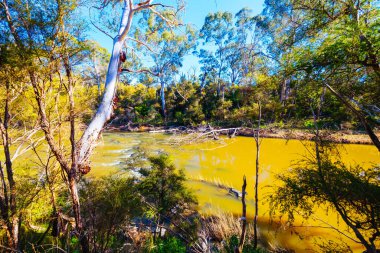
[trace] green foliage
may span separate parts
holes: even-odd
[[[263,14],[253,17],[250,9],[242,9],[235,16],[228,12],[209,13],[200,32],[200,41],[211,46],[208,50],[201,48],[196,53],[202,66],[200,76],[182,76],[178,82],[173,79],[173,75],[177,74],[182,62],[183,53],[192,49],[196,32],[187,28],[187,39],[183,38],[183,34],[169,35],[164,28],[166,24],[150,15],[143,17],[149,20],[147,27],[141,27],[136,36],[147,35],[152,43],[158,46],[162,53],[153,57],[156,65],[152,70],[156,72],[163,71],[161,77],[156,79],[147,76],[141,77],[141,82],[149,87],[153,84],[163,84],[166,103],[166,114],[164,119],[158,89],[149,98],[142,92],[140,97],[123,98],[116,112],[121,123],[131,121],[141,124],[161,124],[166,123],[170,125],[197,125],[204,121],[222,126],[244,126],[257,116],[255,105],[259,99],[263,105],[263,120],[267,123],[282,122],[284,127],[291,125],[308,128],[312,125],[303,125],[303,121],[312,118],[311,107],[315,108],[317,101],[322,110],[320,127],[325,128],[339,129],[342,123],[353,122],[352,126],[358,127],[360,122],[333,94],[326,90],[325,83],[333,87],[342,95],[355,104],[356,108],[365,114],[374,127],[378,122],[378,98],[380,94],[377,86],[379,75],[377,55],[378,49],[378,33],[374,32],[379,25],[376,16],[379,11],[375,8],[372,1],[362,1],[359,7],[348,1],[332,4],[336,1],[313,1],[303,4],[298,1],[281,1],[277,4],[267,0]],[[353,10],[360,8],[358,16]],[[151,33],[152,29],[158,29],[158,33]],[[177,43],[185,47],[181,51]],[[250,39],[254,32],[256,39]],[[300,25],[293,27],[294,22]],[[333,15],[327,15],[330,11]]]
[[[141,205],[139,196],[133,178],[108,177],[94,180],[87,180],[83,182],[80,191],[83,214],[85,218],[85,223],[90,238],[95,241],[95,245],[100,248],[108,247],[113,248],[120,247],[122,244],[123,230],[130,220],[137,215],[141,213]]]
[[[261,98],[263,103],[262,114],[263,120],[269,123],[279,122],[282,127],[287,127],[292,120],[298,122],[298,127],[305,128],[312,128],[310,105],[311,87],[297,93],[294,99],[298,101],[296,106],[292,103],[282,104],[279,100],[276,91],[272,86],[272,81],[261,80],[258,86],[236,86],[225,91],[225,101],[220,100],[217,95],[217,83],[210,83],[202,89],[197,82],[182,79],[181,81],[166,88],[167,121],[172,125],[198,125],[205,121],[222,126],[243,126],[258,117],[257,99]],[[141,84],[135,85],[128,85],[120,84],[118,94],[119,101],[115,110],[116,118],[112,124],[126,124],[130,121],[139,124],[149,124],[158,125],[162,124],[163,120],[160,114],[161,107],[157,95],[159,91],[154,88],[149,88]],[[321,127],[335,129],[339,128],[341,123],[355,121],[346,109],[330,94],[325,94]],[[318,92],[313,95],[314,100],[322,94]]]
[[[141,180],[141,181],[138,185],[139,192],[144,196],[146,200],[154,206],[155,214],[161,222],[165,220],[168,221],[173,218],[178,218],[184,211],[193,209],[193,205],[197,204],[195,196],[186,188],[185,183],[186,178],[183,170],[177,170],[170,160],[169,156],[165,154],[162,154],[158,156],[150,157],[149,160],[152,165],[152,169],[147,172],[147,176]]]
[[[314,128],[314,120],[307,120],[304,122],[304,126],[307,128],[312,129]]]
[[[117,117],[115,124],[125,124],[131,121],[138,123],[152,124],[157,124],[157,118],[156,118],[159,114],[156,110],[155,106],[156,100],[156,92],[155,88],[150,88],[142,84],[138,84],[134,86],[125,84],[120,84],[118,88],[118,101],[115,113]]]
[[[221,251],[221,252],[226,253],[232,253],[236,252],[235,249],[238,248],[239,244],[239,237],[235,235],[233,235],[225,241],[224,247]],[[242,253],[263,253],[267,252],[267,251],[261,248],[254,249],[253,242],[251,242],[246,240],[246,241],[243,247]]]
[[[249,9],[242,9],[235,16],[228,12],[209,13],[199,34],[200,42],[207,45],[196,52],[201,65],[201,72],[177,80],[185,56],[194,50],[198,33],[189,26],[181,30],[168,31],[168,20],[175,19],[174,10],[163,11],[161,17],[145,11],[140,18],[148,23],[133,30],[134,38],[146,41],[158,53],[152,54],[140,43],[130,40],[129,45],[152,59],[153,65],[147,67],[160,76],[136,76],[121,74],[115,104],[115,123],[194,125],[212,123],[217,125],[234,126],[247,125],[258,116],[257,101],[263,104],[263,122],[278,122],[278,127],[285,127],[290,120],[305,128],[315,128],[310,109],[320,108],[322,118],[317,122],[319,128],[339,128],[342,123],[349,122],[354,126],[360,124],[339,100],[326,89],[326,84],[330,85],[346,98],[374,127],[379,125],[380,70],[379,65],[380,40],[379,25],[380,11],[374,0],[354,1],[313,0],[307,1],[289,0],[271,1],[267,0],[262,15],[254,17]],[[67,77],[64,66],[66,57],[72,67],[75,125],[87,124],[99,102],[99,95],[106,71],[109,53],[94,42],[87,40],[85,24],[77,12],[79,3],[75,1],[30,1],[26,4],[11,0],[2,2],[2,7],[7,5],[18,36],[14,36],[4,7],[0,10],[0,123],[9,116],[7,135],[13,153],[19,144],[23,147],[37,147],[36,153],[46,146],[39,128],[40,117],[35,98],[43,97],[41,110],[45,110],[52,135],[64,155],[69,154],[69,107]],[[185,177],[182,170],[177,170],[165,154],[150,158],[152,168],[141,170],[141,182],[126,178],[114,178],[83,181],[80,191],[85,227],[91,241],[101,249],[114,250],[123,244],[125,227],[132,218],[142,214],[168,226],[174,231],[178,226],[192,240],[198,224],[195,217],[190,222],[182,220],[180,216],[193,213],[197,201],[185,186]],[[311,216],[314,206],[324,204],[341,211],[342,219],[363,234],[369,243],[378,239],[379,216],[379,169],[348,168],[341,163],[324,159],[301,164],[289,175],[279,176],[284,183],[273,198],[272,204],[292,220],[296,211],[302,211],[305,217]],[[29,168],[19,158],[13,162],[15,175],[17,202],[16,209],[10,212],[4,203],[2,217],[20,217],[20,250],[29,250],[29,242],[41,240],[45,243],[52,243],[53,237],[42,232],[52,221],[51,195],[57,197],[55,204],[66,214],[72,214],[66,191],[62,190],[63,179],[54,181],[52,193],[48,190],[49,180],[40,176],[45,172],[36,167]],[[153,252],[182,252],[186,249],[178,239],[169,237],[157,242]],[[123,68],[137,69],[145,67],[129,49]],[[59,242],[73,252],[79,246],[78,237],[67,235]],[[227,240],[225,251],[230,252],[237,244],[237,236]],[[164,100],[155,84],[161,84],[167,107],[163,116],[160,100]],[[31,158],[42,163],[51,153]],[[30,231],[29,224],[37,225],[39,231]],[[243,252],[253,252],[248,242]],[[36,87],[31,87],[31,78],[36,78]],[[142,83],[135,85],[130,84],[137,79]],[[35,128],[35,135],[25,134]],[[145,204],[141,203],[140,192],[144,197]],[[82,132],[76,131],[76,141]],[[106,1],[103,15],[108,11]],[[45,173],[52,173],[48,167]]]
[[[278,212],[287,215],[289,222],[294,222],[295,213],[300,214],[305,218],[309,217],[313,214],[315,206],[326,206],[331,208],[337,212],[342,220],[348,225],[351,231],[353,230],[362,244],[367,247],[366,243],[371,246],[374,241],[378,241],[377,231],[380,224],[380,169],[376,167],[365,169],[360,166],[348,167],[340,161],[332,161],[328,156],[329,151],[325,150],[319,154],[320,156],[319,160],[308,160],[301,162],[288,174],[282,174],[277,177],[283,182],[283,185],[277,188],[270,199],[272,214]]]
[[[148,253],[185,253],[186,251],[186,247],[183,242],[181,242],[178,238],[174,237],[168,237],[162,239],[160,238],[154,241],[146,247],[144,251]]]
[[[352,121],[352,116],[345,106],[334,98],[329,91],[325,92],[327,83],[340,94],[357,106],[357,110],[371,118],[379,117],[376,109],[379,105],[375,98],[379,96],[378,86],[380,74],[378,55],[379,49],[379,34],[374,30],[380,25],[378,17],[379,9],[374,0],[353,2],[349,1],[311,1],[305,2],[294,0],[288,1],[266,1],[264,11],[255,18],[257,22],[256,31],[262,42],[262,50],[267,51],[271,59],[275,59],[270,67],[280,79],[279,82],[286,82],[290,92],[286,101],[280,101],[291,110],[286,113],[291,113],[298,118],[306,118],[310,113],[308,109],[318,95],[323,101],[322,117],[330,121],[324,126],[337,128],[343,121]],[[373,126],[378,125],[379,121],[372,121]]]

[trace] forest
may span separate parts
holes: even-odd
[[[373,0],[263,0],[261,10],[231,2],[239,11],[222,10],[227,1],[219,0],[205,6],[221,6],[205,16],[200,27],[188,21],[193,0],[119,0],[89,1],[83,0],[0,0],[0,252],[152,252],[156,253],[207,252],[255,253],[262,252],[358,252],[377,253],[380,249],[380,2]],[[112,43],[112,49],[101,45],[100,35]]]

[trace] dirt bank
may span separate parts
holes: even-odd
[[[211,129],[203,126],[199,127],[170,127],[140,126],[122,125],[124,126],[107,126],[105,131],[132,132],[136,132],[171,133],[182,133],[184,134],[189,133],[210,131]],[[331,130],[322,130],[321,133],[326,140],[336,143],[355,144],[372,144],[371,140],[365,132],[354,131],[350,130],[335,131]],[[268,138],[293,139],[300,140],[312,140],[314,136],[311,130],[303,129],[291,129],[269,128],[259,130],[261,137]],[[243,128],[237,128],[236,136],[241,136],[252,137],[254,134],[254,130],[250,128]],[[228,132],[233,132],[235,128],[229,128],[233,131],[229,131],[226,127],[226,131],[222,131],[217,134],[228,134]],[[211,130],[220,130],[221,128],[216,127]],[[380,132],[376,132],[377,135],[380,139]]]

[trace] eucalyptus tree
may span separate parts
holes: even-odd
[[[23,169],[20,165],[21,156],[38,144],[44,139],[36,136],[39,130],[37,122],[37,114],[30,112],[33,105],[27,101],[24,97],[30,90],[25,81],[25,72],[21,71],[22,65],[19,61],[14,45],[9,41],[9,37],[5,35],[5,41],[1,41],[0,52],[0,144],[2,154],[0,160],[0,223],[5,232],[4,236],[6,236],[5,245],[11,250],[17,251],[19,248],[20,228],[24,213],[31,203],[37,196],[36,191],[29,188],[27,194],[20,188],[23,184],[25,188],[28,181],[36,186],[37,192],[40,186],[36,179],[27,179],[15,172]],[[4,34],[9,35],[6,31]],[[28,199],[31,201],[24,201]]]
[[[212,67],[215,71],[215,77],[218,87],[217,91],[217,95],[223,99],[224,99],[223,85],[224,81],[225,83],[228,66],[228,59],[227,61],[228,54],[227,45],[230,41],[234,34],[233,19],[233,15],[228,12],[209,13],[206,18],[203,26],[200,31],[200,38],[204,41],[203,44],[204,45],[208,44],[209,46],[216,47],[214,55],[211,59],[210,56],[209,50],[201,50],[199,56],[201,60],[201,63],[212,63]],[[210,68],[208,66],[206,69]]]
[[[79,168],[83,168],[88,167],[88,161],[91,153],[95,145],[101,131],[106,123],[111,117],[113,110],[113,100],[116,92],[117,80],[121,69],[122,49],[132,41],[149,48],[149,46],[145,43],[128,35],[131,28],[133,19],[136,14],[144,10],[147,10],[153,13],[160,18],[171,27],[174,27],[178,25],[176,18],[176,11],[174,11],[169,15],[161,14],[163,9],[168,7],[159,3],[152,3],[152,0],[145,1],[134,4],[134,1],[130,0],[124,0],[122,8],[117,7],[122,10],[121,19],[117,35],[113,38],[113,47],[109,64],[108,71],[106,76],[105,91],[101,102],[96,113],[91,122],[83,134],[78,144],[77,161],[76,161]],[[110,1],[104,1],[102,8],[103,8],[110,4],[116,5]]]
[[[85,83],[90,86],[97,85],[100,94],[102,84],[105,83],[105,78],[107,70],[108,61],[110,56],[108,51],[104,48],[100,46],[97,42],[93,41],[89,41],[85,44],[87,44],[87,52],[81,60],[79,65],[75,71],[80,72]]]
[[[204,88],[206,84],[210,83],[211,82],[216,82],[218,62],[213,53],[204,49],[200,49],[198,56],[200,59],[199,61],[201,65],[200,69],[202,72],[201,76],[200,74],[201,88]]]
[[[218,84],[217,94],[224,98],[224,85],[252,84],[252,78],[248,78],[253,71],[254,59],[256,54],[255,49],[254,34],[255,20],[250,9],[244,7],[234,16],[228,12],[221,12],[209,14],[206,18],[203,26],[200,32],[200,38],[204,40],[204,47],[199,50],[198,56],[200,59],[202,73],[201,78],[203,87],[206,81],[211,81]]]
[[[380,46],[378,42],[380,38],[376,30],[379,24],[379,9],[376,5],[376,1],[338,1],[332,0],[303,2],[305,1],[291,0],[293,1],[266,1],[263,13],[257,18],[260,29],[263,33],[263,39],[269,46],[265,49],[280,62],[280,72],[291,82],[295,81],[304,85],[310,78],[316,78],[320,80],[316,88],[320,89],[327,88],[361,123],[374,144],[380,151],[380,141],[373,131],[373,127],[379,124],[379,104],[375,98],[379,96],[378,84],[379,80],[379,54]]]
[[[73,96],[75,81],[73,77],[71,57],[75,55],[82,50],[80,38],[73,35],[81,28],[79,22],[74,26],[68,21],[76,7],[76,2],[68,1],[51,2],[37,1],[21,4],[17,1],[10,1],[2,0],[2,14],[4,17],[4,27],[8,33],[15,48],[16,52],[18,58],[24,61],[18,70],[25,73],[33,90],[39,119],[39,126],[44,133],[46,141],[67,177],[67,182],[72,200],[72,204],[76,223],[76,229],[81,240],[83,251],[88,251],[88,242],[85,237],[81,220],[79,200],[77,190],[77,180],[75,164],[75,133],[74,100]],[[63,86],[68,95],[68,119],[70,127],[70,136],[71,148],[70,157],[73,161],[71,164],[60,144],[55,139],[54,125],[52,123],[51,107],[47,106],[49,100],[53,99],[63,92]],[[59,77],[61,84],[57,95],[51,93],[55,91],[54,86],[54,78]]]
[[[235,64],[231,66],[231,72],[236,74],[235,75],[231,74],[231,83],[235,83],[248,85],[252,85],[252,79],[250,74],[254,73],[255,59],[258,54],[256,45],[257,39],[255,36],[255,24],[256,22],[251,9],[247,8],[244,8],[235,14],[235,28],[236,32],[233,40],[235,45],[235,51],[231,55],[232,59],[236,59]]]
[[[119,6],[119,2],[104,1],[100,9],[104,8],[109,5],[122,10],[117,34],[114,38],[114,45],[106,77],[105,92],[96,114],[78,142],[76,138],[77,132],[76,125],[76,109],[74,96],[75,80],[74,66],[77,54],[83,50],[83,28],[74,16],[78,16],[77,9],[78,5],[77,1],[40,1],[26,2],[21,4],[17,1],[1,0],[1,28],[5,30],[11,41],[16,48],[18,58],[24,61],[21,68],[27,73],[28,81],[33,88],[41,129],[51,150],[62,169],[66,178],[72,202],[72,207],[75,220],[75,232],[79,239],[83,252],[90,252],[90,246],[82,219],[78,190],[78,183],[81,174],[89,173],[89,158],[104,124],[110,119],[113,109],[113,101],[123,56],[123,48],[128,38],[128,33],[131,27],[134,15],[140,11],[149,9],[157,15],[163,17],[156,8],[164,8],[163,4],[154,4],[150,1],[140,2],[136,4],[131,0],[122,1],[123,7]],[[70,132],[69,138],[70,150],[62,148],[61,143],[56,141],[54,122],[51,118],[50,109],[47,105],[47,101],[53,97],[52,92],[57,91],[52,87],[54,79],[58,75],[61,85],[56,95],[63,93],[67,94],[67,108],[69,112],[67,116]]]
[[[29,111],[24,116],[25,110],[29,109],[26,94],[31,88],[29,82],[36,81],[35,74],[47,61],[43,51],[50,47],[54,47],[49,39],[53,36],[43,36],[47,34],[52,35],[56,35],[57,30],[55,29],[56,13],[47,15],[41,15],[44,7],[51,8],[55,4],[47,3],[42,6],[40,2],[35,2],[25,5],[18,2],[4,0],[0,2],[0,31],[4,36],[1,40],[1,49],[0,74],[2,95],[2,112],[4,116],[4,120],[0,120],[0,131],[2,139],[2,146],[4,147],[5,167],[5,172],[3,169],[3,164],[0,165],[1,177],[2,179],[0,204],[1,208],[2,222],[5,226],[7,231],[8,245],[11,250],[18,251],[19,243],[19,229],[22,218],[22,213],[23,204],[19,203],[21,199],[19,186],[20,180],[19,175],[15,174],[14,162],[17,157],[29,149],[36,145],[32,137],[42,127],[38,127],[37,118],[37,113]],[[49,72],[45,70],[44,74],[49,78]],[[19,108],[16,103],[24,105]]]
[[[124,0],[121,7],[118,2],[108,1],[104,1],[102,5],[98,8],[102,10],[110,6],[117,10],[122,10],[120,14],[120,20],[116,35],[113,39],[113,46],[106,76],[105,89],[102,99],[96,113],[87,127],[79,141],[73,147],[72,164],[71,166],[74,178],[77,178],[76,174],[79,172],[87,172],[90,170],[89,161],[90,156],[95,146],[100,133],[107,121],[111,118],[113,111],[113,105],[117,87],[117,82],[121,72],[123,62],[126,56],[123,49],[129,48],[128,44],[132,41],[149,48],[147,44],[128,35],[132,26],[135,15],[145,10],[151,12],[166,22],[169,26],[174,27],[178,24],[176,18],[176,11],[167,17],[161,12],[168,6],[158,3],[152,3],[152,0],[143,1],[135,4],[133,0]],[[86,249],[86,240],[84,231],[81,231],[81,238],[83,238],[82,251],[88,251],[88,246]],[[77,208],[76,214],[80,220],[79,198],[73,202]],[[100,15],[105,14],[100,11]]]
[[[183,62],[185,56],[189,54],[195,45],[196,32],[191,26],[187,25],[188,26],[181,25],[176,29],[168,27],[167,19],[175,14],[174,10],[169,10],[162,13],[163,18],[152,13],[148,15],[143,16],[139,24],[145,24],[138,27],[135,33],[135,40],[142,40],[149,44],[149,48],[145,46],[145,55],[147,58],[152,60],[152,66],[146,66],[146,70],[144,72],[150,75],[153,75],[160,86],[160,94],[162,115],[166,121],[167,114],[166,110],[165,87],[171,82],[173,82],[178,74]]]

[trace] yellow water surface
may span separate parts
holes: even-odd
[[[220,184],[237,189],[241,189],[243,175],[247,176],[247,187],[248,197],[247,212],[249,217],[253,216],[254,208],[253,193],[254,185],[256,150],[253,138],[245,137],[239,137],[186,145],[173,145],[173,136],[162,134],[136,133],[105,133],[92,158],[92,170],[89,176],[101,176],[115,173],[126,167],[126,162],[139,145],[153,152],[168,152],[178,168],[184,168],[189,179],[189,185],[195,192],[199,200],[201,211],[205,213],[211,213],[221,210],[239,214],[241,209],[240,200],[228,194],[227,190],[216,186]],[[297,229],[288,230],[269,219],[269,204],[265,197],[271,194],[278,183],[275,178],[276,174],[285,172],[311,151],[311,143],[297,140],[270,139],[266,138],[261,141],[259,184],[259,217],[261,232],[272,244],[294,249],[298,252],[309,252],[318,251],[315,245],[332,240],[336,242],[345,242],[356,252],[364,251],[362,247],[346,237],[341,235],[331,228],[332,226],[341,230],[348,236],[353,237],[336,214],[321,207],[311,219],[305,221],[300,217],[296,218]],[[360,164],[365,167],[380,163],[380,155],[375,147],[368,145],[343,144],[338,146],[339,155],[342,161],[349,165]]]

